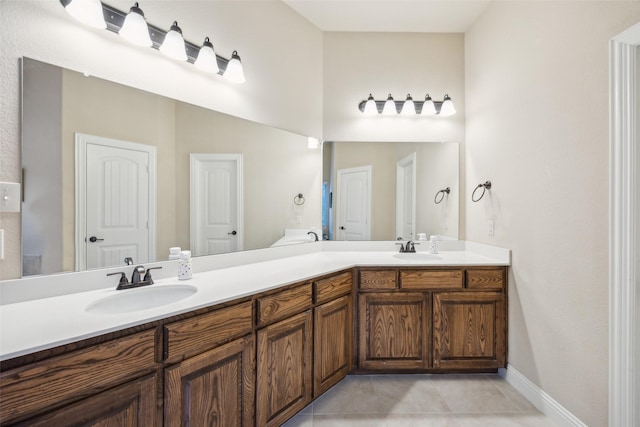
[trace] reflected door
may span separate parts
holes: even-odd
[[[416,191],[415,187],[416,175],[416,152],[397,162],[396,169],[396,239],[413,240],[415,235],[416,199]]]
[[[336,211],[336,240],[370,240],[371,194],[371,166],[365,166],[355,168],[343,169],[337,170],[337,185],[338,191]]]
[[[154,259],[153,238],[152,228],[155,216],[155,196],[154,183],[150,171],[155,169],[155,147],[104,138],[78,134],[77,137],[80,161],[83,165],[79,170],[79,189],[78,200],[81,206],[78,221],[84,225],[84,231],[77,234],[78,238],[77,245],[85,255],[80,257],[79,268],[100,268],[124,264],[125,257],[131,257],[137,265]]]
[[[217,254],[237,251],[243,249],[243,240],[242,225],[243,221],[242,198],[242,154],[191,154],[191,169],[190,210],[191,248],[192,254],[196,256]]]

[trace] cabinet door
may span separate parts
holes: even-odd
[[[506,321],[505,298],[504,294],[499,292],[448,292],[434,294],[434,328],[433,347],[434,367],[449,369],[494,369],[506,366]]]
[[[116,426],[120,427],[157,426],[156,407],[157,385],[156,376],[152,375],[98,394],[73,404],[68,405],[46,415],[17,424],[16,426],[44,427],[51,426]]]
[[[266,327],[257,332],[258,343],[257,361],[257,387],[256,424],[260,426],[279,426],[296,413],[305,407],[312,400],[312,347],[313,343],[312,326],[312,312],[310,310]]]
[[[372,293],[359,295],[359,368],[365,370],[404,370],[423,369],[428,367],[428,333],[430,326],[429,318],[428,295],[421,293]]]
[[[353,311],[352,296],[348,295],[316,307],[314,313],[314,398],[319,396],[343,378],[351,371],[353,352]]]
[[[217,426],[224,427],[253,425],[254,399],[254,337],[250,336],[187,359],[176,365],[165,369],[165,413],[164,420],[166,426]]]

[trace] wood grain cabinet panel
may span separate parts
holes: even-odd
[[[505,303],[504,294],[497,292],[447,292],[445,293],[435,293],[433,297],[433,362],[435,368],[456,369],[483,369],[505,367],[506,363],[506,342]]]
[[[151,329],[83,349],[67,353],[18,368],[2,372],[0,376],[1,397],[0,402],[0,424],[5,425],[9,422],[57,408],[69,403],[81,400],[156,370],[155,355],[155,329]]]
[[[396,270],[374,270],[376,269],[368,270],[364,269],[359,271],[358,285],[360,290],[391,290],[397,288],[397,274]]]
[[[311,309],[307,311],[266,327],[257,332],[257,381],[256,426],[279,426],[306,406],[312,399],[312,373],[313,319]]]
[[[461,269],[449,269],[445,270],[409,270],[400,272],[400,280],[401,288],[413,290],[429,290],[436,289],[459,288],[463,288],[463,275]]]
[[[317,304],[321,304],[341,296],[346,295],[352,292],[352,272],[347,272],[324,279],[320,280],[314,282],[315,302]]]
[[[16,424],[15,426],[43,427],[58,426],[101,426],[138,427],[157,426],[156,407],[156,397],[157,383],[155,375],[140,379],[95,395],[73,404],[68,405],[51,413]]]
[[[243,335],[250,333],[253,327],[252,302],[248,301],[243,303],[213,311],[205,314],[166,324],[164,334],[165,344],[164,359],[169,363],[175,363],[210,349],[222,343],[228,342]]]
[[[188,359],[165,370],[164,426],[179,426],[237,427],[254,425],[255,341],[253,335],[232,342]]]
[[[319,396],[346,376],[352,370],[353,350],[353,298],[350,294],[319,306],[314,309],[314,398]]]
[[[263,326],[269,323],[282,319],[310,308],[312,303],[312,289],[310,283],[270,295],[257,298],[258,326]]]
[[[428,367],[428,332],[430,325],[428,303],[428,295],[421,293],[366,293],[359,296],[359,356],[358,360],[360,369],[369,370],[388,370],[419,369]]]
[[[469,289],[500,290],[504,289],[506,281],[506,269],[502,268],[486,268],[482,269],[479,268],[475,269],[466,269],[466,285]]]

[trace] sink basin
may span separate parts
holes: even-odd
[[[443,257],[433,254],[421,253],[415,252],[417,253],[397,253],[393,255],[393,257],[407,261],[426,261],[441,260]]]
[[[90,313],[103,314],[114,314],[145,310],[177,302],[195,294],[198,290],[195,286],[182,284],[176,284],[174,285],[165,285],[157,286],[151,285],[146,287],[117,291],[117,294],[104,297],[88,305],[85,310]]]

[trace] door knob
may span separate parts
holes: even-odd
[[[229,235],[235,235],[233,236],[237,235],[237,231],[233,230],[232,232],[226,234]]]
[[[347,229],[343,226],[338,227],[341,229],[339,230],[343,230]]]
[[[89,239],[90,242],[94,243],[100,241],[104,241],[104,239],[98,238],[95,236],[91,236]]]

